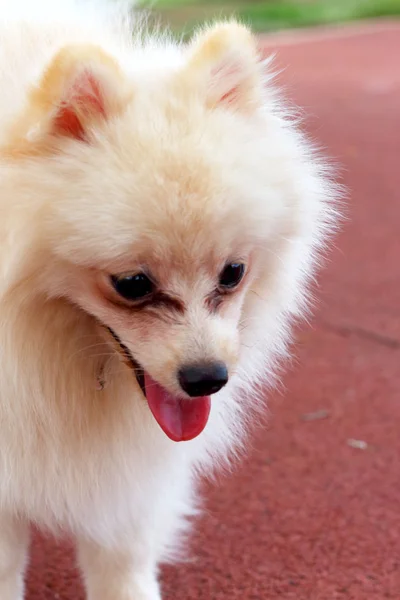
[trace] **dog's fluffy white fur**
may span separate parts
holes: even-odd
[[[88,3],[0,0],[0,599],[22,600],[29,523],[75,535],[90,600],[160,600],[157,565],[175,555],[189,516],[195,514],[195,478],[227,462],[241,447],[251,416],[263,406],[257,385],[272,382],[277,363],[285,354],[292,322],[307,311],[307,287],[320,250],[334,222],[335,189],[323,165],[288,114],[273,87],[268,63],[259,58],[255,41],[246,28],[234,22],[214,25],[199,32],[189,44],[177,44],[165,36],[148,34],[141,23],[132,24],[125,11]],[[183,362],[214,358],[226,361],[232,374],[228,385],[213,397],[210,419],[203,433],[190,442],[174,443],[159,428],[130,369],[126,366],[102,324],[112,328],[145,370],[165,388],[177,394],[176,371]],[[120,305],[109,283],[109,274],[138,271],[143,265],[153,273],[163,290],[174,295],[184,308],[180,313],[165,305],[137,311]],[[235,293],[208,304],[225,261],[240,260],[246,263],[246,277]],[[98,389],[99,372],[106,382],[103,390]]]

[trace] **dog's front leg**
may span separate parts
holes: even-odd
[[[16,518],[12,515],[4,513],[0,513],[0,596],[1,600],[22,600],[24,593],[24,574],[26,562],[29,539],[29,531],[28,524],[24,521]]]
[[[78,551],[86,585],[88,600],[162,600],[156,572],[156,563],[145,547],[136,546],[133,539],[132,547],[124,545],[105,548],[92,541],[82,539],[78,540]]]

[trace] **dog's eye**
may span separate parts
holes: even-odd
[[[233,263],[226,265],[220,275],[219,282],[219,287],[227,289],[232,289],[236,287],[241,281],[243,277],[245,272],[245,268],[244,264],[240,263]]]
[[[154,289],[154,285],[147,275],[143,273],[122,276],[112,276],[111,279],[113,286],[117,293],[126,300],[131,301],[135,301],[143,299],[153,293]]]

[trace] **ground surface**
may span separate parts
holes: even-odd
[[[321,304],[313,327],[300,334],[297,349],[298,362],[285,381],[287,388],[285,396],[271,398],[269,427],[257,433],[252,454],[235,475],[209,490],[208,515],[200,524],[193,548],[196,560],[185,566],[166,570],[163,575],[166,600],[264,600],[278,598],[302,600],[379,600],[400,598],[400,437],[399,433],[400,413],[400,168],[400,67],[400,26],[388,25],[375,30],[367,26],[364,34],[328,35],[301,35],[297,43],[278,36],[265,43],[271,49],[279,44],[279,63],[288,66],[282,77],[289,95],[311,115],[307,128],[344,166],[344,181],[351,188],[350,221],[337,242],[338,248],[321,280]],[[34,538],[28,585],[28,600],[83,600],[83,595],[69,548]]]

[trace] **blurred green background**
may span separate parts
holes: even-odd
[[[400,0],[149,0],[143,0],[144,5],[151,8],[157,17],[161,17],[162,22],[169,25],[176,34],[189,34],[196,24],[212,19],[235,15],[258,31],[274,31],[296,27],[306,27],[351,21],[362,19],[395,16],[400,16]]]

